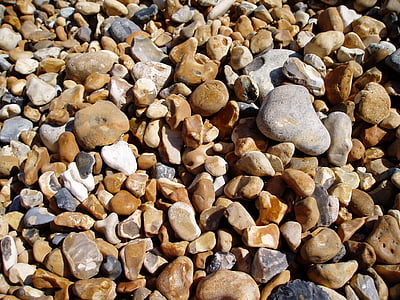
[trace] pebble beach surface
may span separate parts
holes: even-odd
[[[53,300],[82,299],[107,300],[117,299],[147,300],[252,300],[283,299],[380,300],[400,298],[400,49],[400,2],[396,0],[313,0],[301,2],[294,0],[156,0],[150,1],[128,0],[59,1],[49,0],[0,0],[0,299]]]

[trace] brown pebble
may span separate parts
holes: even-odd
[[[117,213],[118,215],[122,215],[126,216],[131,214],[132,213],[138,208],[141,203],[140,199],[137,198],[127,191],[123,190],[119,192],[110,200],[109,207],[111,211]]]

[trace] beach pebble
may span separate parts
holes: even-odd
[[[271,176],[275,175],[275,171],[272,166],[266,155],[260,151],[251,151],[244,153],[236,163],[236,166],[241,170],[245,172],[246,174],[256,176]]]
[[[134,156],[132,151],[126,142],[122,141],[118,141],[118,142],[112,145],[108,146],[104,146],[101,151],[102,158],[107,165],[123,173],[128,176],[132,174],[136,171],[137,167],[136,159]]]
[[[229,270],[233,268],[236,263],[236,258],[234,254],[230,252],[216,252],[215,254],[211,256],[211,260],[210,258],[206,269],[208,273],[211,273],[216,272],[220,270]]]
[[[174,231],[177,235],[179,237],[183,240],[187,241],[191,241],[199,237],[201,233],[201,231],[195,219],[195,213],[193,209],[189,204],[182,202],[175,202],[168,210],[168,219]]]
[[[142,78],[145,78],[153,81],[156,86],[158,92],[164,87],[169,80],[172,74],[172,67],[166,64],[159,62],[137,62],[133,67],[131,71],[132,76],[136,81]]]
[[[251,273],[254,279],[259,283],[266,283],[274,277],[286,269],[289,265],[288,256],[284,253],[280,251],[264,248],[259,248],[255,253],[251,268]]]
[[[22,131],[27,131],[32,130],[33,126],[33,123],[29,120],[25,118],[20,116],[16,116],[16,117],[11,118],[4,121],[3,125],[0,132],[0,141],[3,143],[9,143],[14,140],[18,142],[20,135]]]
[[[72,290],[74,294],[81,299],[99,297],[103,299],[115,299],[116,295],[116,283],[111,280],[112,279],[106,278],[91,278],[89,279],[84,279],[76,281],[72,286]]]
[[[257,117],[257,125],[260,131],[269,138],[279,141],[286,142],[291,142],[301,151],[310,155],[318,155],[324,153],[330,146],[330,138],[329,133],[317,116],[312,106],[307,89],[302,86],[294,85],[282,86],[274,89],[265,99],[261,107]],[[287,101],[287,99],[292,99],[292,101]]]
[[[343,44],[344,40],[344,34],[340,31],[331,30],[324,32],[318,33],[304,48],[304,54],[315,54],[322,58],[330,54],[334,51],[338,49]]]
[[[302,298],[306,299],[308,298],[313,299],[317,299],[326,300],[331,299],[328,294],[314,283],[309,281],[297,280],[292,280],[280,286],[274,291],[273,291],[271,295],[268,299],[275,300],[280,300],[287,299],[287,295],[291,295],[293,297],[290,299],[297,299]]]
[[[141,28],[136,24],[132,21],[126,18],[118,18],[114,21],[113,21],[109,29],[111,35],[115,40],[115,41],[119,43],[123,42],[133,33],[139,31],[141,31]]]
[[[224,83],[218,80],[209,80],[198,86],[193,92],[190,97],[190,105],[194,113],[198,113],[203,116],[209,116],[217,112],[223,108],[227,103],[229,99],[229,94],[227,89]]]
[[[18,42],[22,40],[22,38],[20,34],[16,32],[15,32],[9,28],[4,27],[0,29],[0,49],[5,50],[11,50],[17,46]]]

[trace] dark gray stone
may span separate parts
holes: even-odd
[[[388,37],[393,40],[391,41],[398,39],[400,35],[400,31],[399,20],[396,13],[394,12],[392,12],[385,15],[382,20],[385,23],[388,34]]]
[[[91,37],[92,31],[89,27],[85,26],[81,27],[80,27],[77,33],[77,35],[78,39],[84,42],[89,42],[91,41]]]
[[[394,71],[398,73],[400,73],[400,48],[395,51],[395,52],[388,56],[385,60],[385,64],[389,67]]]
[[[240,110],[240,118],[252,117],[256,117],[258,113],[259,109],[258,107],[253,104],[248,103],[240,101],[237,102]]]
[[[1,104],[2,106],[8,104],[17,104],[22,107],[23,107],[26,101],[23,97],[13,95],[12,93],[8,92],[6,92],[1,98]]]
[[[63,210],[70,211],[75,211],[77,206],[75,198],[73,196],[67,188],[61,188],[54,196],[55,199],[58,207],[59,208]]]
[[[318,207],[320,215],[320,219],[318,223],[318,225],[323,226],[329,226],[331,222],[330,220],[329,207],[329,195],[325,187],[320,184],[316,183],[314,191],[312,197],[314,197],[316,200]]]
[[[271,295],[268,299],[271,300],[312,300],[316,299],[321,300],[331,300],[328,294],[315,284],[312,282],[300,280],[292,280],[274,290]]]
[[[110,27],[109,31],[111,35],[116,41],[118,43],[124,42],[128,36],[137,31],[141,31],[141,28],[132,21],[128,19],[124,18],[120,18],[116,20],[115,20]]]
[[[156,4],[152,4],[152,5],[146,8],[141,9],[135,13],[133,18],[135,22],[141,24],[145,24],[156,16],[158,12],[158,8]]]
[[[289,265],[288,256],[284,253],[280,251],[264,248],[259,248],[256,253],[253,260],[251,270],[251,274],[255,280],[259,283],[266,283],[276,275],[280,273],[286,269]]]
[[[31,227],[44,225],[48,224],[54,220],[55,216],[54,214],[48,212],[47,208],[43,207],[33,207],[27,211],[23,219],[23,221],[25,225],[25,227]]]
[[[76,165],[78,169],[80,176],[85,179],[86,178],[92,173],[93,167],[95,163],[95,159],[92,154],[87,153],[87,152],[82,151],[77,154],[77,155],[75,159]]]
[[[8,143],[12,140],[14,140],[18,141],[20,135],[22,131],[27,130],[27,131],[32,130],[33,126],[33,124],[31,121],[20,116],[18,116],[6,120],[5,122],[4,120],[3,126],[0,132],[0,142],[7,143]]]
[[[152,170],[152,174],[153,178],[158,179],[162,178],[166,178],[172,180],[175,176],[175,170],[174,168],[161,163],[155,163],[157,164],[153,166]]]
[[[217,272],[216,271],[225,269],[228,270],[232,269],[236,262],[236,258],[234,254],[229,252],[217,252],[213,255],[212,255],[206,268],[207,273]]]
[[[65,238],[68,234],[69,233],[55,233],[52,238],[51,241],[52,245],[56,246],[58,246],[56,247],[61,246],[62,243]]]
[[[112,280],[116,279],[121,275],[122,271],[122,266],[120,261],[112,255],[107,255],[104,260],[101,267],[101,271],[104,275],[106,277]]]

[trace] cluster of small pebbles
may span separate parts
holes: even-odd
[[[79,299],[185,300],[252,299],[384,300],[400,298],[400,47],[400,2],[396,0],[313,0],[301,2],[296,0],[145,0],[0,0],[0,299],[58,300]]]

